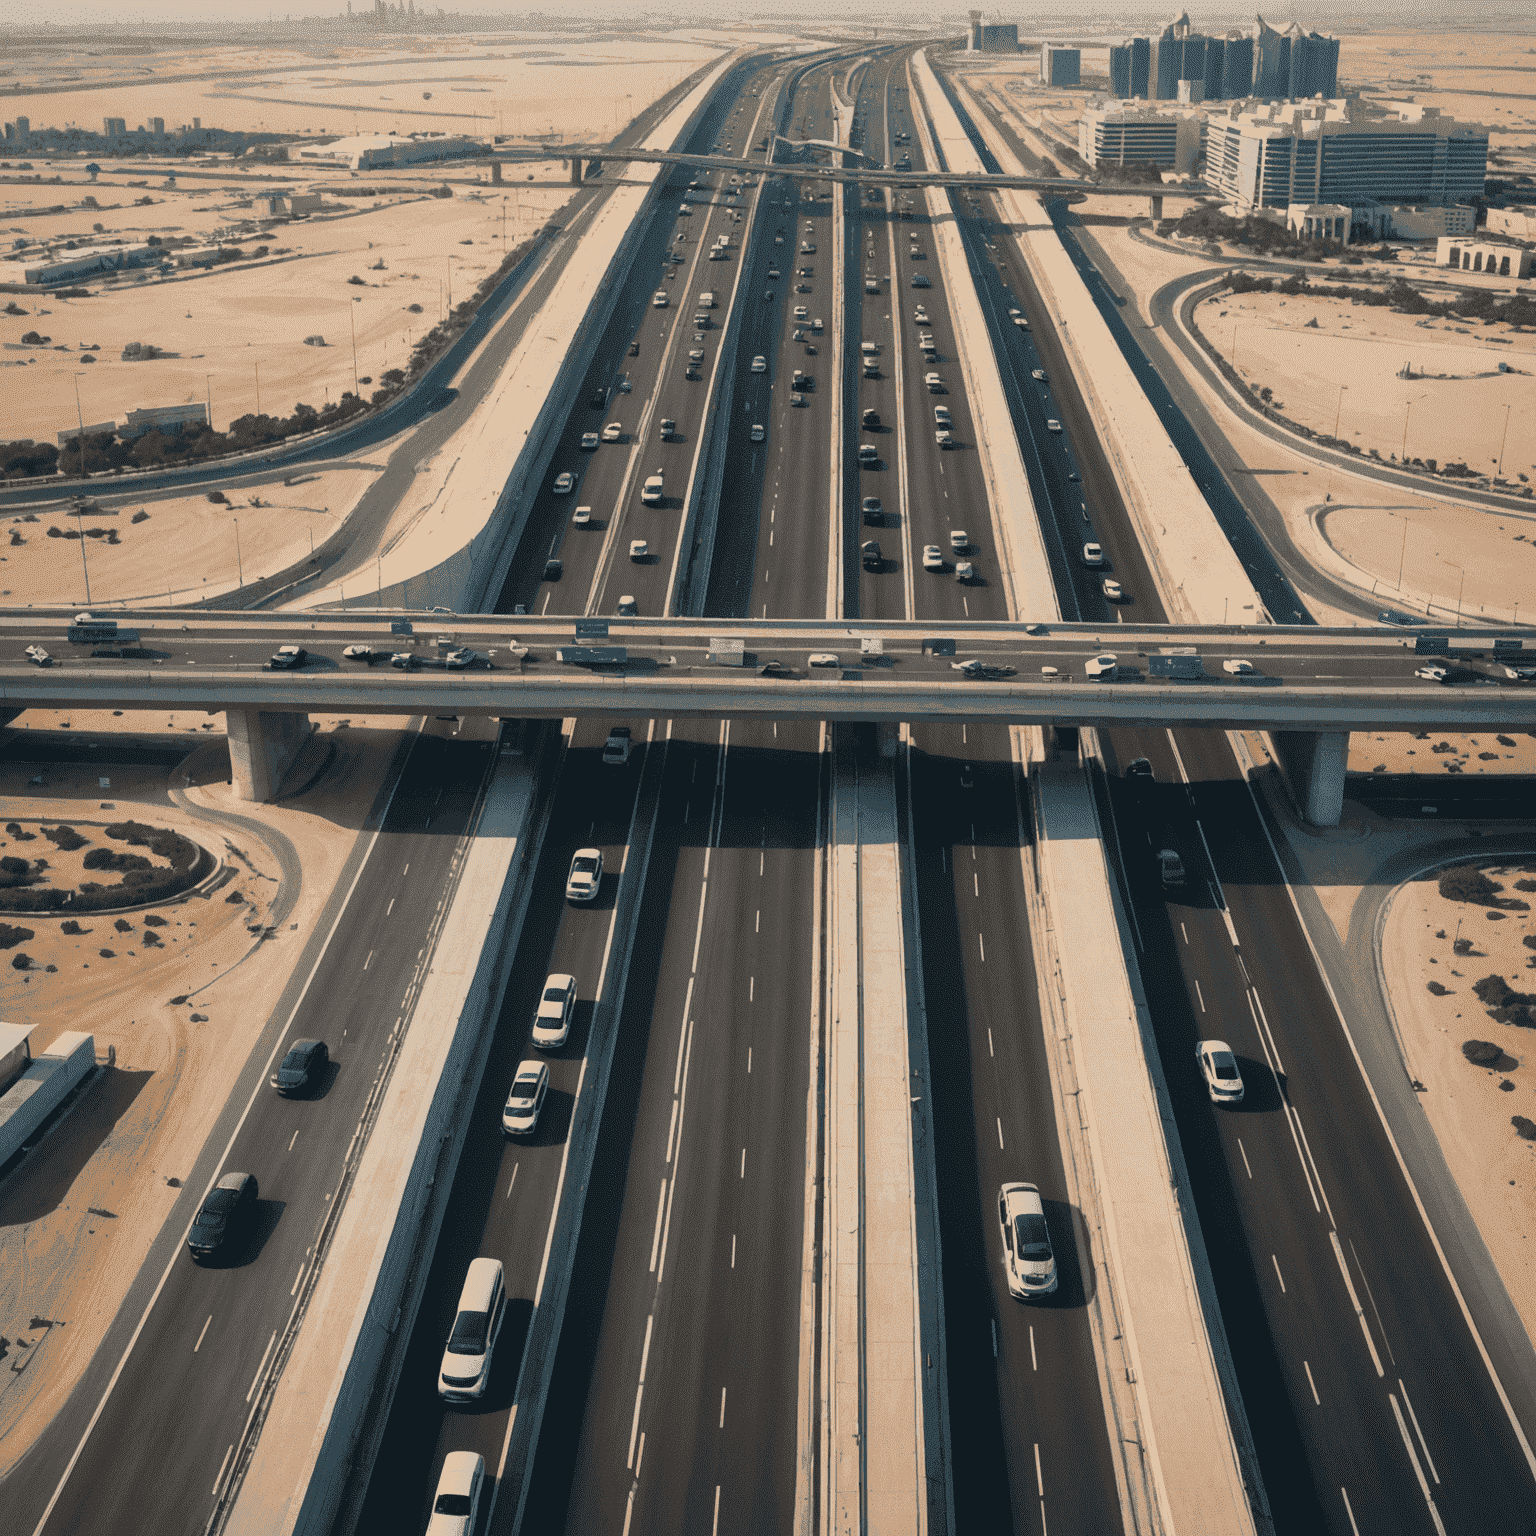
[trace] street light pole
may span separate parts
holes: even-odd
[[[1339,394],[1336,409],[1336,414],[1335,427],[1333,435],[1336,441],[1338,439],[1338,435],[1341,417],[1342,403],[1342,396],[1349,388],[1348,384],[1340,386]]]
[[[1400,565],[1397,585],[1399,592],[1402,592],[1405,561],[1406,539],[1409,524],[1406,515],[1403,519],[1403,531],[1400,552]]]
[[[1511,409],[1511,404],[1507,403],[1505,407],[1506,411],[1506,417],[1501,438],[1501,444],[1496,473],[1496,479],[1501,479],[1504,454],[1507,443],[1507,434]]]
[[[243,561],[241,556],[240,539],[238,529],[238,518],[233,520],[237,556],[237,578],[239,586],[243,586]]]
[[[78,503],[75,508],[77,519],[77,530],[81,552],[85,584],[87,609],[91,606],[92,601],[86,552],[86,540],[83,529],[83,509]]]
[[[85,475],[85,455],[83,417],[79,394],[78,381],[81,376],[77,371],[74,375],[74,385],[77,402],[77,412],[79,456],[79,472],[83,479]]]

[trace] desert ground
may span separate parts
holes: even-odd
[[[6,1018],[37,1022],[30,1041],[34,1055],[66,1028],[93,1032],[99,1056],[114,1046],[117,1066],[73,1111],[65,1134],[44,1142],[22,1174],[0,1187],[0,1334],[11,1344],[10,1368],[0,1373],[0,1476],[17,1462],[85,1366],[143,1261],[311,933],[402,739],[398,721],[324,718],[284,782],[296,792],[277,805],[233,801],[221,718],[202,715],[31,711],[6,728],[0,799],[20,827],[67,822],[90,836],[89,823],[129,817],[179,830],[222,858],[223,880],[144,912],[86,917],[80,935],[63,933],[63,917],[6,918],[33,933],[2,956],[0,1006]],[[174,767],[27,762],[18,756],[29,740],[66,730],[111,757],[115,739],[185,755]],[[300,877],[285,884],[279,850],[286,841],[298,858]],[[73,1156],[81,1136],[98,1138],[83,1166]],[[7,854],[37,849],[0,830]],[[25,973],[11,964],[18,952],[31,958]],[[222,819],[228,811],[246,819],[239,829]],[[258,820],[271,838],[250,833],[249,821]],[[150,931],[163,942],[146,948]]]
[[[319,408],[352,389],[367,397],[387,369],[405,367],[412,344],[569,199],[568,174],[559,161],[539,162],[492,188],[487,167],[451,161],[367,174],[303,165],[96,155],[97,177],[85,172],[88,157],[32,158],[22,173],[19,155],[0,166],[0,224],[12,261],[0,261],[0,281],[21,281],[21,265],[101,242],[181,238],[238,245],[248,259],[215,270],[88,280],[89,299],[27,293],[5,295],[13,310],[0,313],[0,440],[49,440],[74,426],[119,421],[132,408],[205,402],[217,429],[252,411],[286,416],[299,401]],[[260,60],[192,60],[186,72],[215,71],[219,77],[157,86],[152,80],[84,92],[27,91],[28,65],[41,85],[64,66],[20,59],[16,87],[0,98],[0,113],[29,116],[35,128],[77,122],[98,131],[107,112],[136,125],[162,115],[170,132],[197,115],[205,127],[336,133],[427,130],[470,134],[605,139],[721,50],[722,40],[664,39],[551,46],[513,48],[461,39],[427,42],[405,55],[387,49],[295,69],[295,58],[278,50]],[[255,219],[252,196],[282,190],[322,194],[324,209],[297,220]],[[121,352],[133,340],[161,349],[152,361],[122,360]],[[181,73],[184,61],[167,59],[162,72]],[[20,338],[34,332],[50,339],[28,346]]]

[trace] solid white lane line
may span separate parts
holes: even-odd
[[[386,917],[391,915],[393,906],[396,898],[391,898],[386,910]]]
[[[755,975],[749,978],[749,1003],[755,1002]]]
[[[1187,946],[1190,943],[1185,924],[1181,921],[1180,926],[1184,941]]]
[[[296,1129],[291,1139],[287,1150],[291,1152],[300,1132]]]
[[[221,1464],[218,1475],[212,1489],[212,1496],[217,1497],[224,1480],[225,1474],[232,1456],[234,1447],[232,1443],[228,1448]]]
[[[719,1428],[723,1429],[724,1425],[727,1394],[727,1388],[722,1387],[719,1420]]]
[[[744,1146],[741,1153],[740,1168],[740,1172],[739,1177],[744,1180],[745,1174],[746,1150]]]
[[[1253,1177],[1251,1168],[1241,1138],[1237,1138],[1239,1148],[1247,1174],[1251,1181]]]
[[[210,1314],[199,1333],[196,1343],[194,1345],[194,1353],[198,1351],[205,1335],[212,1321],[212,1314]]]
[[[730,1268],[735,1269],[736,1253],[737,1235],[733,1231],[731,1242],[731,1253]]]
[[[1360,1536],[1359,1529],[1354,1517],[1351,1504],[1345,1487],[1341,1484],[1340,1491],[1350,1523],[1351,1530],[1354,1536]]]
[[[752,1070],[752,1064],[753,1048],[749,1045],[747,1056],[747,1074],[750,1075]]]
[[[712,1527],[712,1536],[718,1536],[718,1527],[721,1485],[716,1485],[714,1503],[714,1511]]]
[[[756,912],[754,927],[754,934],[760,933],[760,927],[761,913],[759,908]],[[761,875],[761,867],[760,872]]]
[[[1000,1150],[1004,1148],[1004,1140],[1000,1117],[997,1117],[997,1132]]]
[[[667,1181],[663,1178],[660,1182],[658,1202],[649,1267],[649,1272],[655,1274],[661,1236],[662,1226],[666,1203]]]
[[[1304,1358],[1303,1365],[1314,1400],[1315,1405],[1320,1406],[1320,1400],[1310,1368],[1309,1364]]]
[[[980,957],[983,964],[986,959],[985,953],[984,938],[982,934],[978,933],[978,939],[980,950]]]
[[[1366,1319],[1362,1309],[1336,1232],[1330,1231],[1329,1238],[1353,1308],[1379,1378],[1384,1376],[1384,1371]]]
[[[1032,1370],[1038,1371],[1038,1362],[1037,1358],[1035,1337],[1032,1325],[1029,1325],[1029,1332],[1030,1348],[1031,1354]]]
[[[514,1165],[506,1194],[506,1198],[510,1198],[514,1188],[518,1172],[520,1167],[520,1162]]]
[[[371,961],[375,952],[374,950],[370,950],[362,970],[367,971],[371,965]]]
[[[665,1158],[666,1164],[671,1164],[673,1156],[675,1137],[679,1108],[679,1100],[674,1096],[672,1107]]]
[[[1285,1071],[1260,998],[1256,990],[1251,987],[1249,991],[1251,1011],[1255,1013],[1256,1021],[1259,1025],[1272,1053],[1276,1070],[1283,1076]]]
[[[1331,1225],[1334,1220],[1325,1190],[1303,1126],[1300,1119],[1299,1110],[1290,1107],[1290,1113],[1300,1137],[1319,1193]]]
[[[306,1268],[306,1264],[301,1264],[298,1269],[294,1283],[290,1290],[290,1297],[294,1296],[303,1277]]]
[[[638,1472],[635,1461],[636,1442],[638,1434],[638,1424],[654,1320],[654,1313],[647,1317],[646,1332],[642,1352],[627,1460],[626,1465]]]
[[[274,1329],[259,1364],[250,1388],[245,1396],[245,1401],[249,1404],[261,1380],[277,1336],[277,1330]]]
[[[1203,993],[1197,978],[1194,983],[1198,999],[1202,1013],[1207,1011],[1203,998]]]
[[[979,898],[979,876],[973,871],[973,891],[975,896]]]
[[[1039,1445],[1037,1441],[1034,1445],[1034,1456],[1037,1479],[1037,1493],[1043,1499],[1043,1480]]]
[[[1439,1536],[1445,1536],[1445,1529],[1437,1511],[1432,1495],[1413,1445],[1396,1395],[1389,1393],[1389,1400],[1399,1431],[1413,1467],[1416,1478]]]
[[[1399,1377],[1399,1386],[1408,1415],[1423,1452],[1424,1459],[1434,1480],[1437,1484],[1441,1482],[1405,1385]]]
[[[686,1027],[680,1032],[678,1050],[674,1076],[674,1097],[680,1092],[682,1069],[688,1032]],[[691,990],[688,998],[691,1002]],[[685,1005],[685,1016],[687,1010]]]
[[[1286,1294],[1286,1288],[1277,1258],[1272,1252],[1272,1262],[1283,1294]]]
[[[987,1033],[989,1049],[989,1056],[995,1058],[995,1052],[990,1025],[987,1029]]]

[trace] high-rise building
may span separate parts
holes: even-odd
[[[968,51],[1003,53],[1019,53],[1017,24],[984,24],[982,20],[983,13],[979,10],[970,10],[967,44]]]
[[[1327,99],[1337,95],[1338,40],[1324,37],[1316,33],[1305,33],[1298,24],[1287,30],[1290,43],[1288,96],[1292,99],[1302,99],[1321,95]]]
[[[109,139],[118,139],[126,136],[126,120],[121,117],[104,117],[104,135]]]
[[[1201,144],[1202,116],[1196,111],[1151,105],[1142,101],[1094,101],[1079,120],[1079,155],[1092,167],[1134,164],[1148,164],[1183,173],[1193,170]]]
[[[1081,83],[1080,50],[1042,42],[1040,51],[1039,78],[1048,85],[1060,87],[1075,87]]]
[[[1367,203],[1442,204],[1465,202],[1482,195],[1487,172],[1488,130],[1480,125],[1458,123],[1430,107],[1400,106],[1396,119],[1367,119],[1358,102],[1335,101],[1271,104],[1258,112],[1234,107],[1206,123],[1206,181],[1242,212],[1262,207],[1286,208],[1293,204],[1338,203],[1358,207]]]
[[[28,117],[19,115],[15,120],[15,137],[18,143],[24,144],[30,141],[30,121]]]
[[[1118,99],[1147,98],[1151,48],[1147,38],[1132,38],[1122,45],[1110,47],[1110,77],[1112,94]]]
[[[1241,99],[1252,94],[1254,48],[1253,39],[1237,29],[1229,31],[1224,41],[1222,77],[1219,90],[1213,94],[1208,90],[1208,99]]]
[[[164,119],[160,117],[151,117],[148,122],[149,132],[158,139],[165,137],[165,128]]]
[[[1142,43],[1149,49],[1148,97],[1163,100],[1189,99],[1198,93],[1181,87],[1181,82],[1201,81],[1205,100],[1234,100],[1255,96],[1267,99],[1293,99],[1337,95],[1338,41],[1294,25],[1282,34],[1256,16],[1256,31],[1250,36],[1235,28],[1219,38],[1202,34],[1193,27],[1186,13],[1181,13],[1153,40],[1134,39],[1111,52],[1111,86],[1120,96],[1141,94],[1125,70],[1116,75],[1116,57]]]
[[[1262,99],[1280,99],[1289,95],[1291,37],[1270,27],[1261,16],[1256,16],[1256,31],[1254,37],[1254,66],[1252,80],[1252,94]]]

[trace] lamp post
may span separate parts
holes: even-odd
[[[1400,552],[1400,564],[1397,585],[1399,592],[1402,592],[1405,561],[1406,539],[1409,524],[1409,520],[1404,515],[1403,520],[1403,531]]]
[[[1340,386],[1338,401],[1336,407],[1336,413],[1335,426],[1333,435],[1336,441],[1338,438],[1342,406],[1342,397],[1349,387],[1347,384]]]
[[[83,417],[79,394],[78,382],[81,374],[77,371],[74,375],[74,385],[77,402],[77,412],[79,456],[79,472],[83,479],[85,475],[85,455]]]
[[[1420,402],[1429,396],[1425,395],[1409,401],[1405,408],[1405,422],[1400,457],[1400,461],[1403,465],[1407,464],[1406,446],[1407,446],[1409,423],[1412,405]]]
[[[240,538],[238,528],[238,518],[233,520],[237,557],[237,580],[239,585],[243,587],[243,561],[241,555]]]
[[[1501,438],[1501,446],[1497,464],[1495,480],[1501,479],[1504,454],[1507,443],[1507,434],[1510,417],[1511,403],[1505,403],[1506,417]]]
[[[1456,613],[1457,624],[1460,625],[1461,619],[1462,598],[1464,590],[1465,574],[1464,568],[1447,561],[1447,565],[1458,570],[1459,576],[1458,595]]]
[[[78,502],[74,510],[77,518],[77,530],[81,552],[85,584],[87,609],[91,606],[92,599],[90,586],[86,548],[87,541],[84,535],[83,526],[83,508]]]

